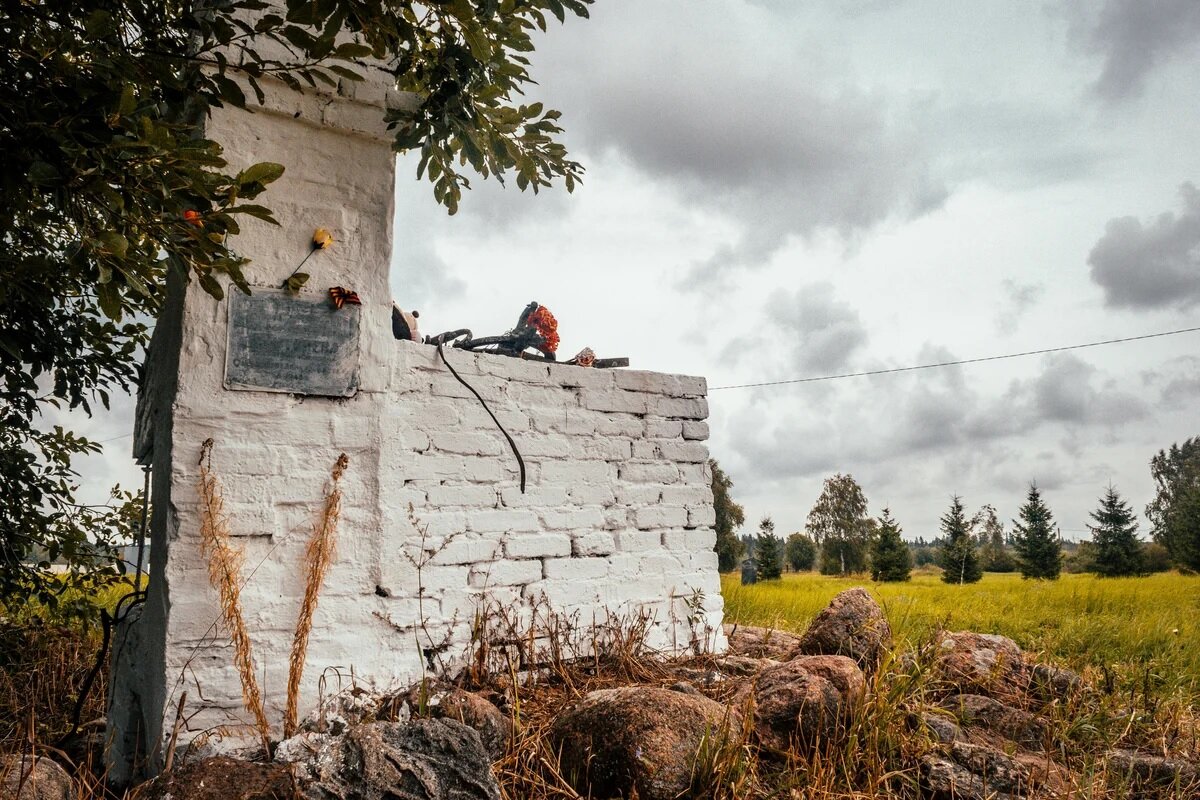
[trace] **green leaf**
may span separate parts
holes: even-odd
[[[365,58],[372,55],[372,48],[366,45],[355,42],[346,42],[337,46],[333,51],[333,55],[339,58],[350,60]]]
[[[472,22],[464,22],[462,31],[473,56],[480,62],[487,63],[491,58],[492,51],[491,44],[478,24]]]
[[[123,88],[117,111],[120,115],[125,116],[133,112],[136,107],[136,98],[132,84],[126,84]]]
[[[31,183],[38,185],[49,185],[58,181],[61,177],[57,168],[46,162],[38,160],[32,163],[28,170],[28,177]]]
[[[272,162],[260,162],[249,167],[239,173],[236,179],[239,184],[243,186],[254,183],[268,184],[280,178],[284,173],[285,169],[283,165]]]
[[[111,282],[104,284],[98,284],[96,288],[98,304],[105,315],[115,321],[120,321],[122,309],[121,294],[119,288]]]
[[[285,288],[286,288],[293,292],[297,292],[306,284],[309,279],[310,275],[306,273],[296,273],[288,278],[285,282]]]
[[[331,64],[327,66],[328,70],[348,80],[358,82],[364,80],[363,76],[339,64]]]
[[[124,258],[128,250],[128,241],[125,236],[115,231],[108,230],[100,233],[98,237],[103,246],[104,251],[113,255],[119,258]]]
[[[202,289],[211,296],[218,300],[223,299],[224,295],[223,289],[220,284],[211,274],[206,272],[200,275],[199,279],[199,283]]]
[[[274,218],[273,213],[269,208],[260,205],[248,204],[238,206],[227,209],[226,213],[233,214],[237,213],[246,214],[268,222],[279,226],[279,222]]]

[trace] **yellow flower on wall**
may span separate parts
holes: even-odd
[[[319,228],[314,233],[312,243],[314,250],[319,249],[327,249],[332,246],[334,239],[331,233],[327,229]]]

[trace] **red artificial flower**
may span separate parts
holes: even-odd
[[[183,219],[189,223],[199,228],[203,226],[203,221],[199,212],[195,210],[190,209],[183,211]]]
[[[543,306],[539,306],[528,318],[527,323],[537,331],[544,341],[543,350],[549,353],[556,353],[560,340],[557,331],[557,321],[551,312]]]

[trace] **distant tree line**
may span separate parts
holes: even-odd
[[[737,530],[745,521],[744,509],[728,494],[733,484],[714,459],[710,463],[716,512],[717,552],[721,571],[734,570],[744,558],[753,558],[759,579],[778,578],[787,567],[799,573],[817,568],[824,575],[869,573],[875,581],[907,581],[914,567],[938,566],[946,583],[965,584],[979,581],[985,572],[1020,572],[1024,578],[1054,580],[1063,572],[1090,572],[1109,577],[1141,575],[1173,568],[1200,572],[1200,435],[1158,452],[1149,462],[1157,493],[1144,512],[1151,525],[1151,541],[1141,541],[1135,511],[1114,486],[1108,486],[1090,515],[1091,541],[1065,542],[1037,485],[1032,483],[1009,531],[992,505],[985,505],[969,517],[960,496],[954,494],[940,522],[940,536],[904,541],[901,528],[887,507],[876,517],[870,517],[865,492],[850,474],[838,474],[825,479],[822,491],[808,515],[805,530],[780,538],[769,515],[761,520],[756,534],[738,537]]]

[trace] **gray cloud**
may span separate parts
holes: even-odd
[[[1103,235],[1088,254],[1092,280],[1104,290],[1106,306],[1118,308],[1146,309],[1174,307],[1186,309],[1200,303],[1200,191],[1190,181],[1179,188],[1184,209],[1178,216],[1170,211],[1144,223],[1131,216],[1109,219]]]
[[[1045,290],[1043,284],[1022,284],[1010,279],[1004,279],[1001,283],[1002,306],[996,321],[996,329],[1003,334],[1010,334],[1015,332],[1022,317],[1039,301]]]
[[[1164,379],[1160,392],[1160,406],[1169,410],[1193,409],[1200,400],[1200,358],[1189,356],[1183,356],[1173,360],[1166,365],[1170,372],[1164,376],[1156,376]]]
[[[837,392],[817,402],[816,386],[760,393],[751,404],[735,414],[726,433],[737,454],[737,463],[756,482],[814,477],[835,470],[868,474],[884,487],[892,482],[895,464],[912,464],[915,455],[925,453],[941,464],[941,481],[956,484],[975,474],[1003,480],[1007,489],[1027,484],[1030,464],[1039,465],[1038,475],[1052,476],[1063,459],[1082,458],[1081,440],[1092,445],[1126,425],[1147,418],[1149,406],[1091,365],[1071,354],[1047,357],[1034,377],[1012,382],[1003,394],[985,393],[976,387],[971,373],[960,366],[904,376],[877,376],[864,384],[840,381]],[[1037,431],[1058,433],[1056,445],[1029,455],[1025,437]],[[922,361],[952,360],[956,354],[944,348],[925,346],[917,357]]]
[[[857,312],[851,305],[835,298],[833,285],[829,283],[817,283],[799,289],[793,294],[778,294],[767,302],[766,313],[789,344],[787,362],[788,366],[807,373],[829,373],[842,369],[853,354],[866,344],[867,336],[865,328]]]
[[[1012,381],[1005,392],[979,404],[966,422],[966,438],[980,442],[1023,436],[1048,425],[1059,426],[1071,435],[1083,428],[1115,428],[1147,418],[1149,405],[1090,364],[1071,354],[1056,354],[1044,357],[1039,373],[1030,378]]]
[[[390,275],[394,300],[407,310],[420,309],[432,303],[442,304],[463,294],[466,284],[455,275],[456,270],[439,256],[432,238],[421,233],[432,228],[435,217],[444,216],[446,212],[424,191],[427,187],[421,186],[422,192],[398,192],[393,228],[393,251]],[[470,214],[466,212],[465,207],[449,224],[465,228],[472,224]],[[401,159],[399,166],[399,180],[404,180],[404,169],[410,159]],[[516,194],[515,188],[508,194]]]
[[[687,2],[615,7],[588,23],[586,45],[606,50],[605,69],[581,72],[567,53],[550,55],[560,70],[553,79],[555,92],[571,110],[570,128],[589,151],[613,150],[650,178],[670,186],[691,205],[717,212],[741,223],[741,237],[695,267],[685,286],[699,289],[734,267],[760,264],[791,235],[804,236],[826,229],[849,237],[890,217],[908,218],[938,207],[948,195],[944,186],[929,172],[923,138],[908,113],[883,94],[861,88],[847,66],[830,58],[816,41],[802,41],[794,25],[782,25],[770,11],[724,2],[699,14]],[[751,37],[759,46],[744,47]]]
[[[1200,5],[1193,0],[1108,0],[1097,16],[1084,19],[1081,15],[1091,8],[1086,4],[1072,4],[1072,11],[1076,16],[1076,28],[1082,30],[1086,48],[1104,58],[1102,71],[1095,84],[1095,90],[1103,98],[1110,101],[1119,101],[1139,94],[1152,70],[1158,65],[1190,50],[1200,38]]]

